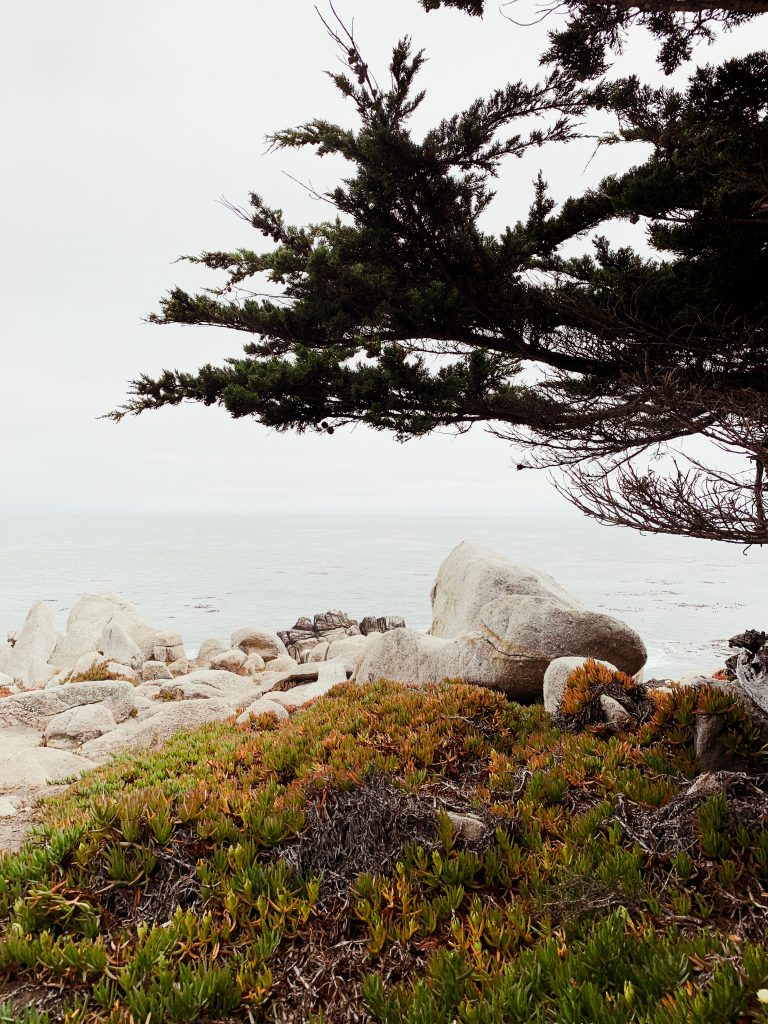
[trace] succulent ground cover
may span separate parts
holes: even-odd
[[[241,727],[220,723],[174,739],[158,752],[130,754],[83,778],[47,807],[44,822],[22,853],[0,859],[0,1021],[138,1024],[165,1022],[378,1022],[382,1024],[608,1024],[711,1024],[768,1020],[768,946],[765,939],[768,875],[768,757],[750,723],[721,691],[682,691],[661,695],[652,715],[623,734],[610,735],[598,724],[578,733],[556,727],[540,706],[523,707],[487,690],[457,684],[415,688],[383,683],[364,687],[342,685],[280,726],[268,715]],[[722,715],[745,770],[695,779],[694,728],[697,714]],[[610,681],[577,679],[570,697],[579,715]],[[460,825],[471,814],[471,834]]]

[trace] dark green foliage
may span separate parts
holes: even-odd
[[[558,13],[567,12],[569,17],[564,27],[553,28],[549,34],[551,46],[541,59],[545,63],[555,63],[579,79],[592,78],[605,72],[610,65],[611,57],[621,52],[629,31],[637,27],[648,29],[659,42],[658,61],[667,74],[691,57],[694,43],[702,40],[712,41],[718,28],[731,29],[768,11],[768,3],[750,0],[737,0],[733,2],[713,3],[709,6],[683,0],[663,0],[615,2],[590,2],[586,0],[563,0],[547,10]],[[443,7],[455,8],[473,16],[481,16],[487,7],[485,0],[419,0],[427,12]],[[514,17],[518,9],[511,4],[501,6],[510,11],[510,17]]]
[[[351,164],[348,176],[325,197],[337,214],[326,222],[295,227],[254,193],[245,216],[267,245],[190,258],[220,275],[218,286],[195,295],[176,288],[163,299],[154,323],[217,325],[251,336],[241,355],[191,373],[172,371],[134,381],[132,396],[113,418],[188,401],[223,405],[234,417],[251,416],[276,429],[332,431],[358,421],[406,440],[445,427],[462,430],[479,423],[529,448],[529,465],[561,465],[570,474],[565,489],[588,515],[643,529],[690,534],[746,544],[768,540],[764,493],[768,483],[768,325],[764,282],[768,276],[766,153],[768,149],[768,54],[758,53],[692,71],[687,88],[667,89],[645,85],[633,77],[584,87],[559,66],[538,84],[510,83],[416,136],[410,120],[424,98],[416,83],[425,59],[405,38],[394,50],[387,87],[377,85],[351,37],[342,42],[351,73],[330,76],[358,115],[354,129],[317,119],[273,135],[274,148],[312,147],[319,156],[338,154]],[[494,199],[495,179],[504,161],[545,146],[562,146],[578,135],[583,117],[595,110],[607,111],[617,125],[599,144],[645,143],[639,163],[556,205],[539,175],[528,212],[497,235],[484,230],[481,217]],[[743,455],[745,469],[731,474],[670,464],[671,479],[642,467],[645,454],[695,434]],[[610,244],[599,232],[620,221],[644,224],[652,255]]]

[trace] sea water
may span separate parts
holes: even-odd
[[[516,562],[548,572],[587,607],[618,616],[641,634],[649,650],[648,673],[661,677],[717,668],[728,654],[727,638],[746,628],[768,628],[768,551],[682,538],[642,535],[576,518],[496,518],[205,514],[201,515],[0,515],[0,638],[21,624],[29,607],[38,600],[48,601],[60,629],[76,599],[88,592],[117,592],[138,606],[146,622],[181,633],[190,654],[207,638],[227,638],[235,629],[252,625],[270,629],[289,628],[299,616],[338,608],[357,618],[367,615],[403,615],[408,625],[422,631],[430,625],[430,588],[440,561],[462,540],[483,544]]]

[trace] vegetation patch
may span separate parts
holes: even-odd
[[[578,734],[556,728],[540,706],[522,707],[493,692],[457,684],[417,688],[383,683],[371,686],[342,685],[283,724],[267,714],[241,727],[218,723],[176,738],[159,751],[127,755],[85,777],[47,805],[45,820],[22,852],[0,859],[0,994],[7,1020],[77,1024],[135,1024],[148,1022],[377,1022],[381,1024],[578,1024],[582,1022],[680,1024],[768,1020],[759,992],[768,987],[768,951],[764,942],[768,865],[768,795],[764,747],[736,713],[728,723],[749,770],[695,780],[694,722],[701,700],[711,713],[716,697],[675,690],[661,699],[650,719],[615,737],[596,729]],[[470,812],[488,826],[486,839],[474,844],[453,827],[449,812]]]

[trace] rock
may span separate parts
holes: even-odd
[[[346,662],[344,659],[338,659],[331,661],[327,661],[321,664],[319,668],[318,679],[318,684],[329,685],[333,685],[346,682],[348,677]]]
[[[478,632],[452,639],[439,638],[404,628],[373,636],[354,670],[354,680],[360,684],[383,680],[417,684],[455,680],[505,691],[522,700],[535,699],[541,695],[541,680],[529,681],[525,673],[517,673],[517,661],[499,653],[486,637]]]
[[[715,679],[709,674],[693,672],[685,675],[676,681],[676,685],[682,687],[694,687],[698,688],[704,686],[723,686],[723,681]]]
[[[547,665],[556,658],[574,656],[608,661],[630,676],[639,672],[647,658],[646,648],[639,636],[620,620],[586,609],[550,577],[536,570],[516,565],[483,547],[462,543],[450,553],[439,569],[432,592],[433,620],[430,632],[433,637],[453,638],[477,631],[487,638],[499,658],[509,660],[514,693],[519,689],[529,693],[540,687]]]
[[[169,668],[172,678],[175,678],[189,674],[191,670],[189,662],[187,658],[182,658],[169,663]]]
[[[138,684],[134,690],[136,697],[140,697],[145,699],[154,700],[159,695],[161,684],[164,680],[158,680],[160,681],[142,683]]]
[[[171,632],[158,634],[154,640],[152,658],[151,660],[159,661],[165,663],[171,663],[186,659],[187,655],[180,634]]]
[[[134,669],[127,665],[121,664],[114,662],[108,662],[105,667],[110,676],[126,680],[133,683],[138,683],[140,677]]]
[[[142,651],[134,640],[130,638],[122,626],[116,623],[110,623],[103,629],[98,649],[104,656],[106,660],[129,666],[133,669],[140,669],[144,661]]]
[[[489,834],[490,830],[484,821],[475,815],[446,812],[455,834],[470,844],[476,844],[485,840]]]
[[[319,642],[310,652],[306,663],[313,663],[325,661],[331,645],[326,641]]]
[[[38,602],[29,610],[23,625],[16,635],[12,648],[12,663],[15,670],[8,673],[21,676],[30,663],[49,663],[54,652],[61,638],[55,627],[50,609],[44,602]]]
[[[143,664],[141,677],[144,682],[151,682],[157,680],[166,680],[172,678],[171,671],[166,663],[155,661],[148,661]]]
[[[265,668],[265,663],[262,657],[255,652],[248,655],[242,667],[243,672],[249,675],[254,676],[262,672]]]
[[[220,700],[210,699],[168,704],[146,721],[129,720],[108,733],[83,745],[79,753],[95,763],[102,764],[115,754],[125,751],[141,749],[156,749],[179,732],[196,729],[208,724],[229,719],[233,712],[230,704]]]
[[[358,663],[368,646],[369,640],[367,635],[359,634],[335,641],[330,645],[326,660],[343,660],[349,673],[353,673]]]
[[[697,769],[704,773],[724,771],[744,771],[748,765],[726,741],[729,734],[727,719],[724,715],[712,714],[696,714],[695,719],[695,749]]]
[[[143,695],[136,695],[134,699],[135,701],[135,714],[131,717],[138,722],[142,722],[153,716],[163,709],[163,703],[147,697]]]
[[[275,633],[254,628],[246,628],[233,633],[231,639],[232,648],[239,648],[247,655],[255,653],[261,656],[266,663],[278,657],[287,655],[287,650],[282,640]]]
[[[39,746],[39,735],[26,729],[11,728],[3,732],[3,742],[0,748],[0,792],[13,793],[24,788],[42,789],[52,783],[77,776],[94,767],[94,763],[81,756],[59,749]]]
[[[202,643],[195,659],[199,668],[204,669],[210,667],[213,658],[229,649],[227,644],[220,640],[216,639],[209,639]],[[234,644],[231,646],[238,646]]]
[[[7,818],[16,816],[18,812],[16,804],[8,796],[0,797],[0,818]]]
[[[287,708],[302,706],[312,700],[324,696],[337,685],[339,685],[339,681],[319,681],[300,685],[284,691],[270,691],[269,699]]]
[[[116,722],[120,723],[128,717],[134,706],[134,688],[127,682],[110,681],[106,682],[94,682],[72,683],[59,686],[55,689],[16,694],[0,701],[0,726],[21,726],[42,731],[52,717],[77,706],[103,703],[111,711]]]
[[[633,723],[633,717],[618,701],[606,694],[602,694],[599,698],[605,721],[608,726],[615,731],[621,731],[626,729]]]
[[[160,700],[176,701],[181,700],[205,700],[212,699],[225,702],[232,708],[253,702],[258,693],[251,678],[225,671],[209,669],[196,671],[180,678],[161,684],[158,696]]]
[[[31,690],[31,691],[43,689],[50,680],[57,675],[58,670],[53,666],[40,659],[34,659],[27,663],[22,673],[18,678],[18,683],[23,690]]]
[[[216,670],[237,673],[242,671],[247,659],[247,655],[240,648],[234,648],[212,657],[210,665],[211,669]]]
[[[72,675],[69,671],[63,670],[52,677],[46,684],[44,688],[46,689],[54,689],[61,685],[71,682]]]
[[[79,657],[72,667],[71,672],[72,676],[78,676],[92,672],[99,665],[105,664],[106,660],[104,656],[96,650],[87,652]]]
[[[290,671],[298,667],[298,663],[293,658],[288,655],[283,655],[266,663],[265,669],[269,672],[283,672]]]
[[[12,692],[15,692],[17,688],[13,677],[4,673],[0,672],[0,691],[4,690],[8,690]]]
[[[103,704],[94,704],[74,707],[51,718],[44,732],[45,746],[58,749],[70,750],[115,728],[117,724],[111,711]]]
[[[68,617],[65,636],[58,643],[50,659],[51,663],[62,669],[71,669],[79,657],[88,652],[98,649],[105,628],[112,624],[119,625],[141,650],[143,660],[151,659],[154,640],[159,631],[142,621],[136,608],[120,596],[113,594],[86,594],[76,603]]]
[[[584,664],[585,658],[581,657],[561,657],[552,661],[545,671],[543,682],[543,696],[545,710],[551,714],[555,714],[560,712],[567,679],[573,671]],[[605,661],[599,662],[612,671],[616,671],[615,666]]]
[[[361,621],[359,627],[361,634],[366,636],[378,633],[384,633],[399,628],[405,628],[405,619],[393,616],[381,617],[366,616]]]
[[[238,724],[244,724],[248,722],[251,716],[258,716],[264,714],[273,714],[279,719],[286,719],[290,717],[288,710],[281,704],[273,700],[265,698],[260,698],[247,708],[237,719]]]

